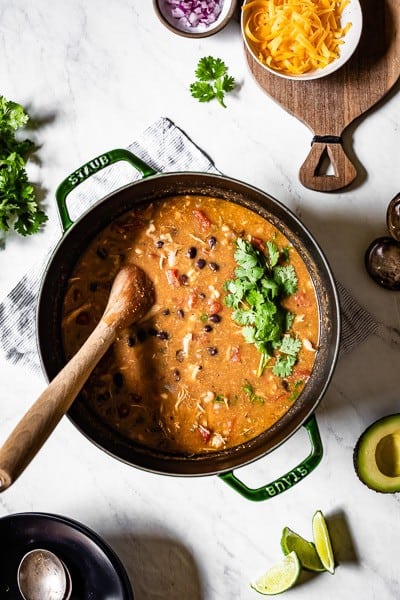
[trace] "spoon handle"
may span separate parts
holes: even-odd
[[[107,323],[101,320],[81,348],[57,375],[22,418],[4,443],[0,450],[0,493],[8,488],[23,471],[42,446],[73,402],[96,365],[108,349],[116,337],[116,325],[111,322]]]

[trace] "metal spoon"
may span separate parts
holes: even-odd
[[[366,269],[375,282],[389,290],[396,291],[400,291],[400,193],[393,198],[388,207],[386,220],[388,231],[391,237],[386,236],[378,238],[371,243],[366,252],[365,259]]]
[[[114,341],[120,329],[143,318],[154,301],[154,291],[151,283],[144,272],[134,265],[127,265],[119,271],[114,281],[106,308],[97,326],[80,349],[51,382],[47,388],[23,417],[0,449],[0,493],[10,486],[22,472],[43,445],[62,417],[68,410],[97,364]]]
[[[25,600],[67,600],[71,597],[72,587],[70,574],[64,563],[54,554],[48,550],[40,549],[36,549],[25,554],[20,563],[17,574],[18,587],[21,594]]]

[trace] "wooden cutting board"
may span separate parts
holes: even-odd
[[[400,0],[361,0],[364,24],[361,39],[356,52],[347,64],[335,73],[325,78],[308,81],[295,81],[282,78],[266,71],[246,52],[250,70],[263,90],[283,107],[310,128],[314,135],[310,151],[299,172],[300,180],[304,186],[314,190],[327,192],[341,189],[350,184],[357,176],[356,168],[344,151],[342,136],[345,129],[356,119],[365,113],[374,105],[394,86],[400,75]],[[321,166],[327,153],[334,170],[334,175],[323,174]]]

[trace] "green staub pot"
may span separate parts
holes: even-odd
[[[264,500],[278,495],[302,480],[316,467],[322,458],[323,450],[314,413],[326,390],[334,370],[338,352],[340,331],[340,314],[337,292],[332,274],[324,254],[311,234],[296,216],[281,203],[262,191],[237,180],[219,175],[193,172],[159,174],[128,150],[116,149],[95,158],[72,173],[59,186],[56,196],[63,232],[62,238],[51,256],[44,274],[39,298],[37,318],[38,344],[43,370],[50,381],[65,364],[61,333],[61,310],[68,279],[78,258],[96,234],[128,210],[168,197],[191,194],[210,196],[242,205],[264,217],[282,232],[294,246],[308,267],[318,297],[320,326],[319,333],[319,346],[312,374],[303,391],[286,414],[274,425],[255,438],[235,448],[193,456],[175,455],[149,449],[120,435],[95,416],[79,396],[68,412],[69,418],[83,434],[104,451],[132,466],[161,474],[184,476],[217,475],[249,500]],[[235,475],[234,470],[266,455],[284,442],[302,426],[306,428],[311,446],[308,456],[281,477],[256,489],[249,488]],[[101,199],[74,222],[69,215],[67,201],[69,193],[94,174],[120,160],[127,161],[141,176],[140,180],[123,187]]]

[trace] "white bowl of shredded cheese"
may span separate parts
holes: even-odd
[[[357,47],[361,36],[363,19],[359,0],[245,0],[242,7],[241,24],[243,38],[248,51],[258,63],[268,71],[283,78],[298,80],[310,80],[328,76],[338,70],[350,59]]]
[[[153,5],[156,13],[163,24],[173,32],[185,37],[197,38],[206,37],[215,34],[228,24],[234,14],[237,4],[237,0],[153,0]]]

